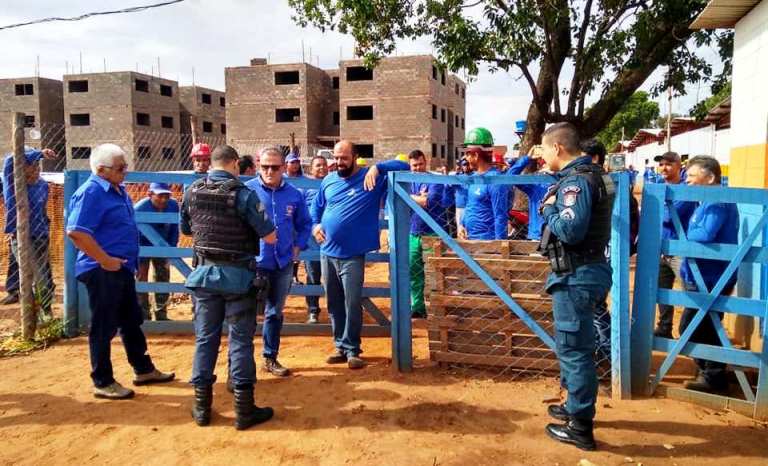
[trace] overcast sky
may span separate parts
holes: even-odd
[[[352,38],[335,33],[322,33],[312,28],[302,29],[291,20],[292,11],[285,0],[188,0],[183,3],[136,13],[91,18],[75,22],[57,22],[0,31],[3,52],[0,56],[0,78],[33,76],[39,55],[41,76],[58,79],[67,72],[79,72],[81,52],[83,72],[101,72],[105,65],[108,71],[136,70],[157,75],[159,56],[161,76],[179,81],[179,85],[190,85],[194,79],[198,85],[224,90],[224,67],[247,65],[251,57],[266,57],[273,63],[301,62],[303,41],[305,59],[324,68],[335,68],[340,58],[352,58]],[[482,73],[467,88],[467,126],[487,126],[501,144],[517,143],[513,130],[515,120],[524,119],[530,102],[530,89],[517,73]],[[52,16],[75,16],[85,13],[155,3],[159,0],[97,0],[67,2],[60,0],[1,0],[0,26]],[[684,113],[698,100],[709,95],[709,85],[690,85],[689,96],[674,100],[673,112]],[[432,53],[430,42],[402,43],[397,54]],[[708,49],[702,52],[708,59],[716,60],[716,51]],[[666,113],[666,98],[659,97],[661,112]],[[654,84],[651,77],[645,87]]]

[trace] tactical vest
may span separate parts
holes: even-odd
[[[585,177],[590,188],[592,200],[592,207],[589,227],[583,240],[579,244],[565,244],[565,250],[570,253],[587,258],[604,255],[611,236],[611,224],[612,208],[615,195],[615,186],[611,178],[600,166],[593,164],[578,165],[574,170],[573,175]]]
[[[236,206],[238,192],[246,187],[240,180],[211,181],[204,177],[194,182],[190,187],[189,204],[188,209],[191,219],[191,227],[194,241],[193,248],[196,254],[205,259],[221,261],[236,261],[255,256],[259,254],[259,237],[255,230],[238,214]]]

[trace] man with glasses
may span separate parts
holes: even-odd
[[[274,245],[262,242],[257,260],[258,269],[266,275],[270,286],[267,294],[262,332],[263,344],[264,369],[276,376],[286,376],[290,373],[289,369],[282,366],[278,360],[280,337],[283,321],[283,310],[291,285],[293,265],[301,250],[306,249],[312,226],[311,219],[302,193],[284,180],[285,169],[284,156],[277,148],[268,148],[261,152],[260,160],[259,175],[246,183],[246,187],[256,192],[267,214],[273,221],[277,235],[277,241]]]
[[[134,392],[114,380],[111,359],[111,341],[119,328],[129,362],[135,371],[134,385],[169,382],[175,378],[174,373],[163,373],[156,369],[147,353],[147,343],[141,327],[143,321],[141,308],[137,298],[134,275],[138,267],[139,233],[135,220],[132,202],[123,185],[127,168],[124,150],[113,144],[103,144],[95,148],[90,158],[92,176],[76,190],[70,201],[66,230],[69,238],[79,250],[75,267],[77,279],[85,284],[88,292],[91,320],[89,343],[95,398],[122,399],[133,397]]]

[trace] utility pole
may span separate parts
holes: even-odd
[[[672,139],[671,131],[672,109],[672,89],[671,84],[668,88],[667,105],[668,111],[666,127],[666,151],[669,152],[671,151],[671,137]]]
[[[14,149],[13,166],[13,183],[16,201],[16,228],[17,256],[20,284],[20,294],[22,333],[22,338],[28,341],[33,339],[37,325],[37,306],[33,292],[33,267],[32,258],[33,250],[30,237],[29,210],[29,203],[25,173],[24,127],[25,113],[15,113],[13,124],[13,145]]]

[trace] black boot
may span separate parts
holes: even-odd
[[[547,434],[553,439],[560,442],[573,445],[583,450],[592,451],[596,449],[596,445],[593,434],[593,424],[591,420],[585,420],[571,419],[565,424],[548,424],[546,427]]]
[[[554,419],[567,422],[570,418],[570,415],[566,409],[564,405],[550,405],[547,410],[550,417],[554,418]]]
[[[235,385],[234,394],[235,426],[237,430],[244,430],[254,425],[265,422],[272,418],[274,413],[272,408],[268,407],[260,408],[254,405],[254,390],[253,385]]]
[[[210,425],[212,400],[213,392],[212,385],[194,385],[194,405],[191,411],[192,416],[198,426],[205,426]]]

